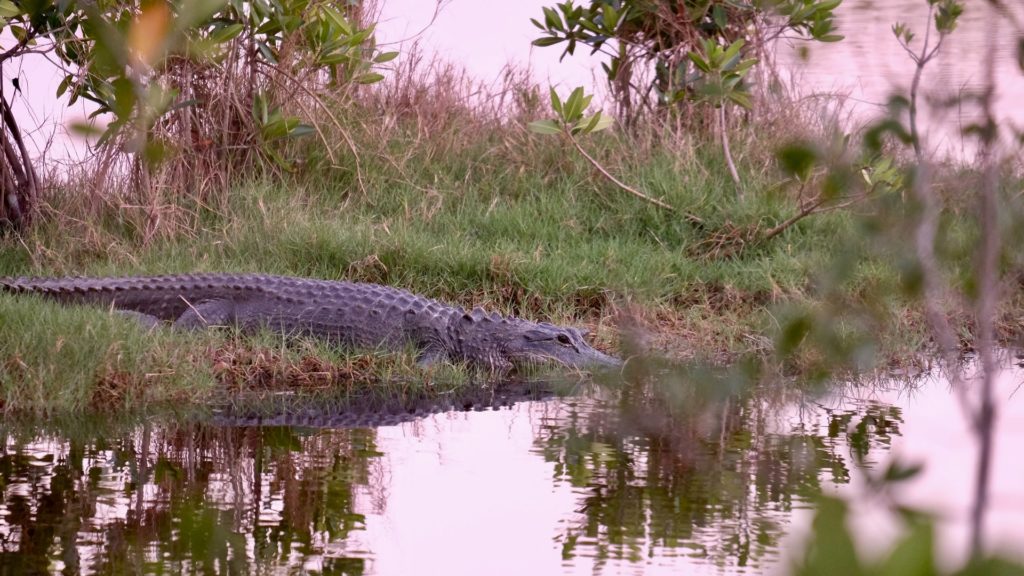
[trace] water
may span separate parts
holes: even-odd
[[[853,523],[867,552],[881,553],[899,528],[863,495],[865,470],[878,472],[894,458],[925,464],[925,472],[896,494],[901,502],[938,513],[941,560],[953,564],[963,559],[976,453],[957,401],[940,378],[851,386],[820,398],[773,386],[740,396],[687,400],[685,407],[670,409],[644,398],[597,392],[524,401],[496,409],[439,412],[394,425],[359,428],[319,427],[313,419],[303,426],[264,426],[150,421],[125,427],[103,422],[5,433],[0,461],[0,565],[7,574],[31,569],[77,573],[254,571],[337,574],[570,574],[783,573],[808,528],[812,503],[821,493],[837,493],[858,503]],[[1017,393],[1024,371],[1014,367],[1003,374],[998,387],[1000,413],[988,530],[994,548],[1020,556],[1024,547],[1024,467],[1016,449],[1024,439],[1024,404]]]

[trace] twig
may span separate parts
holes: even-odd
[[[569,132],[565,132],[567,137],[581,155],[596,169],[606,178],[625,191],[635,196],[653,204],[661,208],[671,211],[676,211],[674,207],[660,200],[647,195],[635,189],[620,181],[603,167],[600,163],[589,154]],[[682,212],[683,217],[692,223],[699,225],[704,225],[704,220],[697,216],[686,212]]]
[[[934,12],[934,5],[929,2],[929,10],[926,25],[925,37],[920,54],[916,54],[902,40],[898,41],[915,63],[915,71],[910,90],[909,120],[911,129],[912,143],[916,155],[919,160],[922,154],[917,121],[917,95],[924,68],[937,53],[946,37],[946,33],[940,33],[939,38],[934,47],[929,51],[932,16]]]
[[[719,108],[719,121],[724,155],[732,178],[736,186],[737,198],[743,199],[743,191],[741,182],[731,153],[725,113],[726,105],[723,103]]]
[[[0,106],[3,122],[2,144],[4,152],[8,159],[10,170],[18,180],[16,187],[11,188],[9,196],[16,200],[8,203],[15,218],[14,224],[16,228],[24,226],[31,217],[32,211],[38,198],[38,179],[33,166],[32,161],[11,108],[0,85]],[[9,133],[19,151],[16,155],[7,137]]]
[[[989,16],[988,57],[986,71],[986,84],[981,101],[984,121],[988,125],[982,132],[982,158],[984,174],[981,209],[982,244],[979,271],[979,297],[977,305],[977,320],[979,327],[979,351],[982,363],[983,377],[975,428],[979,444],[979,455],[977,467],[974,504],[971,516],[971,555],[977,559],[982,554],[984,539],[984,517],[988,502],[988,487],[991,468],[993,436],[996,417],[996,408],[993,397],[994,381],[997,370],[994,354],[994,321],[998,299],[998,260],[1000,248],[1000,234],[998,224],[998,176],[995,158],[996,134],[996,123],[993,109],[995,88],[994,53],[998,26],[996,9],[990,9]]]
[[[818,199],[801,209],[797,214],[778,225],[770,229],[760,238],[759,242],[764,242],[769,240],[776,236],[795,224],[802,219],[814,213],[828,199],[822,194]]]
[[[1,63],[14,56],[20,56],[24,53],[23,50],[29,46],[29,44],[37,38],[38,32],[37,28],[33,25],[16,44],[9,49],[0,54],[0,63]]]

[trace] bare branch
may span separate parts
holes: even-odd
[[[741,182],[731,153],[726,120],[726,105],[724,102],[719,108],[719,121],[723,147],[724,156],[731,176],[736,186],[737,197],[743,199],[743,191]]]
[[[994,325],[998,299],[998,260],[1000,248],[1000,235],[998,223],[998,174],[996,154],[997,139],[996,129],[982,131],[982,162],[984,173],[980,215],[982,234],[982,242],[979,267],[979,296],[976,307],[979,348],[983,374],[978,409],[975,419],[979,448],[979,456],[976,473],[975,496],[971,516],[971,552],[973,557],[979,557],[984,547],[984,518],[988,502],[988,486],[991,469],[993,436],[997,411],[993,397],[995,377],[998,371],[994,349]],[[989,126],[997,126],[994,111],[996,40],[998,27],[997,9],[990,9],[985,89],[981,101],[984,120]]]

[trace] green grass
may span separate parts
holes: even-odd
[[[206,397],[214,382],[208,365],[200,360],[203,348],[199,340],[191,335],[158,330],[150,333],[130,319],[104,311],[86,308],[66,309],[33,298],[4,296],[0,301],[0,398],[4,411],[65,412],[91,409],[106,411],[155,403],[181,402],[187,404]]]
[[[740,202],[716,149],[707,145],[683,158],[667,144],[643,150],[616,136],[590,138],[586,144],[622,179],[706,221],[701,227],[616,189],[556,140],[525,136],[520,151],[497,145],[499,130],[451,136],[462,143],[443,154],[397,140],[384,144],[367,141],[362,165],[366,194],[353,187],[351,172],[326,170],[285,183],[266,180],[240,183],[215,203],[173,197],[160,207],[162,222],[185,223],[180,227],[165,225],[149,236],[127,210],[114,206],[85,211],[74,194],[49,198],[50,210],[25,237],[0,239],[0,275],[117,275],[212,271],[249,271],[386,283],[466,306],[480,305],[523,317],[594,326],[599,347],[614,348],[618,340],[613,315],[621,309],[639,313],[651,347],[676,357],[730,357],[750,353],[764,357],[773,351],[769,336],[780,327],[780,304],[822,304],[822,282],[838,249],[858,236],[859,219],[843,210],[807,219],[765,244],[752,246],[730,258],[708,257],[708,241],[738,229],[768,228],[792,214],[796,207],[773,171],[741,164],[747,196]],[[94,408],[111,374],[129,375],[118,406],[138,407],[160,401],[208,403],[219,385],[209,351],[223,335],[196,337],[165,331],[146,335],[124,320],[101,311],[72,310],[26,298],[0,295],[0,360],[5,410],[34,410]],[[855,306],[899,284],[897,269],[876,257],[859,260],[844,288],[845,304]],[[920,342],[920,327],[899,297],[878,303],[883,329],[898,328],[886,345],[897,353],[909,342]],[[392,377],[406,381],[418,374],[407,358],[374,362],[365,381],[371,388]],[[305,354],[335,365],[353,362],[322,348],[306,352],[258,340],[238,345],[282,351],[279,361],[296,363]],[[466,374],[452,373],[441,379],[466,380]]]

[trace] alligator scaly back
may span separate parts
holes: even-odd
[[[553,361],[579,368],[595,365],[618,365],[619,361],[590,347],[579,330],[502,316],[477,309],[471,312],[396,288],[381,285],[256,274],[185,274],[181,275],[104,278],[0,278],[0,291],[36,294],[68,304],[88,304],[132,312],[149,323],[172,322],[180,328],[195,329],[211,326],[235,326],[246,332],[268,329],[291,335],[309,335],[351,348],[399,350],[410,344],[416,348],[424,365],[439,360],[465,362],[494,371],[504,371],[521,364]]]

